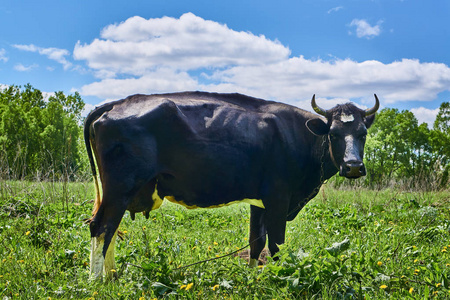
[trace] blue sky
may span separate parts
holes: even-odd
[[[79,92],[90,108],[106,100],[119,99],[133,93],[156,93],[189,90],[201,90],[223,92],[239,92],[258,97],[285,102],[308,109],[311,96],[315,93],[320,106],[327,108],[339,102],[354,101],[362,107],[372,106],[374,92],[379,96],[382,106],[412,110],[421,122],[432,122],[441,102],[450,101],[450,0],[425,1],[419,0],[308,0],[208,1],[192,0],[188,1],[162,0],[99,1],[1,0],[0,5],[0,85],[23,85],[28,83],[45,92],[62,91],[66,93]]]

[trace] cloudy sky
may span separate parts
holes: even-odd
[[[383,106],[414,111],[420,122],[432,122],[441,103],[450,99],[450,0],[435,0],[431,3],[423,0],[265,0],[191,1],[161,0],[102,1],[94,0],[65,1],[49,0],[1,0],[0,8],[0,85],[23,85],[28,83],[45,92],[62,91],[66,93],[79,92],[90,108],[106,100],[119,99],[135,93],[155,93],[194,90],[222,92],[238,92],[257,97],[284,102],[308,109],[311,96],[315,94],[320,107],[328,108],[339,102],[353,101],[362,107],[372,106],[374,92],[379,96]]]

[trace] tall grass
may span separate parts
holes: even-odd
[[[2,180],[0,184],[0,298],[123,299],[199,299],[387,299],[421,299],[434,296],[439,299],[449,298],[450,260],[450,192],[408,192],[392,189],[373,191],[357,188],[338,190],[329,185],[324,186],[318,196],[308,204],[294,221],[288,223],[286,243],[282,246],[277,263],[270,260],[263,268],[249,269],[242,258],[232,256],[185,268],[176,269],[186,265],[232,252],[248,243],[249,207],[243,204],[212,210],[188,210],[167,202],[158,210],[151,212],[149,221],[138,215],[135,222],[126,214],[120,226],[124,238],[116,244],[116,259],[120,278],[118,282],[108,283],[89,282],[88,265],[90,242],[88,226],[83,221],[90,216],[94,192],[92,183],[63,181],[59,182],[38,181],[34,182]]]

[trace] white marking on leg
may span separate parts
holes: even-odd
[[[90,279],[95,280],[100,280],[102,279],[103,271],[104,259],[102,251],[103,251],[104,239],[104,234],[99,237],[95,237],[91,238],[91,243],[90,266]]]
[[[118,277],[115,261],[114,255],[115,243],[117,236],[118,230],[116,230],[115,234],[114,234],[108,247],[104,261],[104,273],[106,274],[106,278],[111,279],[117,279]]]
[[[256,259],[250,258],[249,262],[249,266],[250,268],[254,268],[257,267],[259,262],[258,259]]]

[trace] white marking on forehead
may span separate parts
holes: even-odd
[[[341,122],[346,123],[355,121],[354,120],[354,116],[352,115],[341,114]]]

